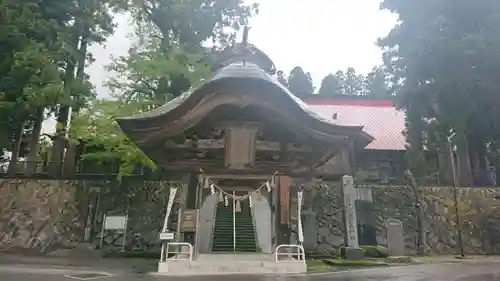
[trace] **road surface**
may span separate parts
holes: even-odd
[[[103,281],[159,281],[163,280],[176,281],[231,281],[235,280],[242,281],[322,281],[330,280],[337,281],[423,281],[431,280],[436,281],[474,281],[478,280],[485,281],[495,281],[500,280],[500,263],[481,263],[463,263],[405,266],[398,267],[354,270],[347,272],[321,273],[306,275],[287,276],[283,275],[256,276],[244,275],[232,276],[228,275],[189,277],[159,277],[114,271],[94,271],[90,269],[77,269],[73,267],[41,267],[22,265],[0,265],[0,280],[17,281],[76,281],[80,280]]]

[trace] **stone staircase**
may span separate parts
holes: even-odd
[[[298,274],[307,272],[307,264],[301,261],[289,260],[282,262],[276,262],[272,254],[253,253],[241,254],[228,254],[218,253],[216,254],[201,254],[195,261],[191,262],[179,260],[168,260],[162,263],[159,263],[158,272],[151,274],[162,276],[178,276],[223,275],[249,274],[256,275],[283,274]]]
[[[213,233],[212,252],[241,252],[246,253],[257,252],[252,214],[247,200],[240,202],[241,211],[235,213],[236,231],[236,247],[234,247],[233,234],[233,205],[230,199],[227,208],[222,201],[217,207],[215,224]]]

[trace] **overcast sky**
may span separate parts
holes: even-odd
[[[380,1],[376,0],[261,0],[260,14],[253,18],[250,25],[249,41],[265,52],[274,62],[278,69],[288,72],[295,66],[301,66],[306,71],[311,72],[315,85],[319,86],[322,78],[329,73],[349,67],[354,67],[358,72],[367,73],[373,66],[381,64],[381,51],[375,44],[377,38],[386,35],[394,25],[397,17],[386,11],[379,11]],[[118,25],[116,32],[107,42],[104,46],[92,46],[91,51],[97,60],[86,70],[97,89],[99,96],[105,96],[110,92],[101,84],[113,74],[104,71],[104,66],[111,62],[110,56],[117,56],[126,55],[131,42],[126,36],[132,31],[126,16],[118,16],[114,19]],[[53,132],[55,125],[54,120],[48,120],[44,125],[44,131],[48,133]]]

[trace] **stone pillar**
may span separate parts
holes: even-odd
[[[357,187],[356,190],[357,194],[356,207],[356,216],[358,227],[358,231],[359,235],[358,237],[360,245],[377,245],[376,232],[376,220],[377,220],[375,207],[376,207],[373,201],[371,189],[370,187]]]
[[[349,259],[362,259],[362,252],[359,248],[358,234],[355,202],[357,195],[354,185],[354,181],[352,176],[342,176],[342,186],[344,213],[346,240],[346,250],[343,254],[344,258]]]

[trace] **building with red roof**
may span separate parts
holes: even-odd
[[[355,160],[358,171],[356,172],[364,174],[359,178],[363,178],[368,181],[381,182],[392,182],[396,178],[400,179],[403,173],[404,161],[404,154],[406,150],[406,140],[404,135],[405,125],[405,113],[401,110],[396,108],[392,101],[386,100],[370,100],[357,97],[352,97],[340,96],[339,98],[333,99],[315,99],[305,100],[310,110],[324,118],[331,120],[339,125],[352,125],[363,126],[363,130],[375,139],[365,147],[364,151],[358,152]]]
[[[311,110],[322,117],[331,119],[341,125],[360,125],[364,127],[364,131],[375,138],[365,149],[372,150],[405,151],[406,141],[403,134],[405,127],[405,113],[395,107],[392,101],[382,100],[365,100],[331,99],[326,100],[311,100],[305,101]]]

